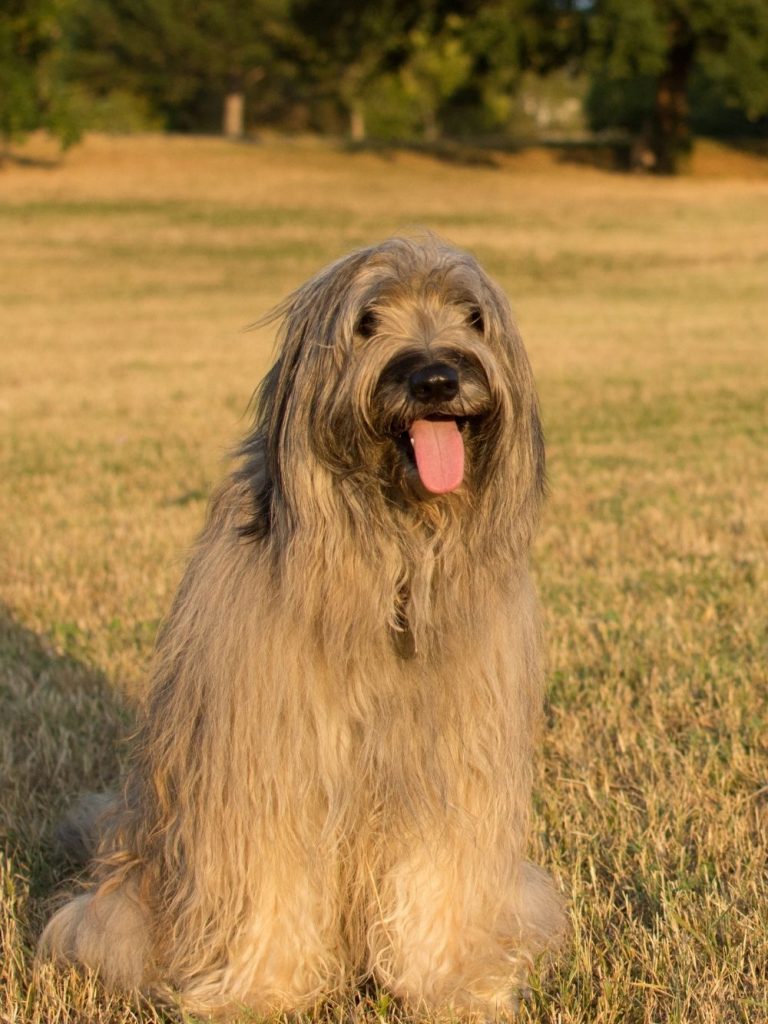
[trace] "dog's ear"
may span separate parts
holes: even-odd
[[[285,438],[289,419],[305,418],[314,406],[318,386],[328,378],[327,364],[334,359],[335,339],[352,335],[353,324],[346,322],[348,295],[360,269],[370,256],[370,250],[364,249],[346,256],[325,269],[290,295],[258,323],[262,324],[279,323],[278,339],[279,355],[253,397],[254,428],[239,452],[246,460],[242,473],[259,484],[253,488],[257,514],[261,510],[262,530],[268,529],[277,504],[287,493],[282,481],[286,468]],[[375,330],[373,317],[364,314],[356,325],[362,330]],[[297,398],[297,388],[304,389]]]

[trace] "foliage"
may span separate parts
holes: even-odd
[[[272,80],[280,68],[282,52],[290,33],[287,17],[287,0],[251,0],[247,5],[234,0],[203,0],[192,5],[183,0],[82,0],[73,23],[70,75],[96,96],[105,96],[116,90],[145,97],[171,129],[194,129],[219,127],[223,98],[229,91],[241,91],[253,97],[275,87]]]
[[[436,32],[428,21],[423,21],[411,30],[407,37],[408,56],[401,72],[406,94],[411,96],[421,109],[424,134],[426,141],[433,141],[440,135],[437,115],[441,104],[455,94],[457,90],[467,82],[472,70],[472,57],[465,43],[465,27],[462,17],[450,13]]]
[[[353,6],[338,0],[330,5],[319,0],[299,0],[293,16],[311,54],[310,67],[316,88],[325,95],[334,95],[358,132],[419,134],[428,140],[440,137],[446,124],[461,134],[503,131],[510,119],[521,77],[528,68],[544,73],[563,64],[573,40],[574,27],[580,24],[569,4],[553,0],[425,0],[415,4],[363,0]]]
[[[123,89],[112,89],[103,93],[92,93],[81,85],[74,85],[70,92],[70,107],[78,124],[83,131],[94,131],[109,134],[129,134],[138,132],[161,131],[166,127],[163,117],[153,106],[146,96]]]
[[[78,140],[79,127],[70,104],[70,96],[62,74],[62,61],[65,45],[65,25],[69,10],[69,0],[4,0],[0,12],[0,135],[8,139],[16,139],[35,129],[46,128],[66,147]]]
[[[590,46],[589,61],[593,75],[589,107],[594,127],[621,126],[646,136],[659,170],[673,172],[690,144],[690,88],[695,77],[710,82],[724,102],[743,110],[747,118],[755,119],[768,112],[768,5],[762,0],[634,0],[630,5],[620,0],[594,0],[587,13]]]
[[[717,80],[698,67],[692,75],[690,93],[691,125],[693,133],[728,139],[745,141],[763,139],[768,142],[768,113],[750,118],[739,100]]]
[[[372,79],[361,92],[360,96],[366,134],[370,139],[386,142],[417,142],[423,135],[423,116],[421,107],[407,87],[399,73],[390,71],[381,73]]]
[[[382,97],[390,113],[382,118],[382,123],[396,129],[399,124],[411,124],[413,114],[411,101],[397,76],[405,55],[407,34],[414,26],[421,5],[407,5],[394,0],[382,0],[378,3],[365,0],[353,5],[343,0],[297,0],[293,10],[293,17],[307,55],[307,72],[313,94],[331,99],[341,120],[346,118],[352,137],[359,141],[367,135],[366,114],[378,97]],[[402,117],[395,107],[398,102],[404,104]]]
[[[226,96],[235,92],[244,98],[247,129],[264,124],[349,135],[358,142],[367,138],[436,140],[442,136],[516,138],[541,130],[541,119],[530,114],[550,79],[577,101],[584,95],[584,78],[590,78],[585,103],[592,128],[619,128],[635,138],[634,152],[661,171],[674,171],[690,145],[692,128],[708,127],[721,133],[759,131],[768,113],[768,3],[764,0],[481,0],[356,0],[198,0],[6,0],[0,15],[0,134],[15,136],[45,126],[67,143],[84,127],[126,130],[161,126],[180,131],[219,131]]]

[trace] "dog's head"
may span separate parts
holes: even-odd
[[[377,494],[399,506],[428,512],[430,506],[448,503],[479,509],[483,496],[494,490],[506,493],[509,506],[539,496],[543,483],[543,454],[535,394],[527,358],[504,295],[471,256],[432,237],[418,241],[396,238],[350,255],[321,272],[279,306],[275,316],[282,319],[280,354],[259,392],[256,429],[245,451],[264,445],[267,485],[257,501],[257,520],[263,524],[275,499],[307,501],[308,490],[321,500],[313,474],[319,467],[347,496],[350,507],[366,505]]]

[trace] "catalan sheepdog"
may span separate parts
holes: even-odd
[[[563,928],[562,904],[545,872],[525,860],[534,751],[542,703],[539,616],[527,560],[544,488],[544,452],[532,372],[505,297],[471,256],[431,237],[417,241],[395,238],[353,253],[324,270],[279,305],[279,356],[256,393],[254,425],[241,447],[237,466],[212,499],[206,523],[158,639],[148,694],[123,792],[106,807],[99,800],[69,824],[81,847],[92,843],[92,883],[57,912],[41,937],[42,954],[96,968],[107,985],[173,1001],[192,1012],[226,1016],[246,1007],[260,1014],[306,1010],[369,981],[402,1002],[407,1012],[494,1018],[512,1012],[534,955],[555,945]]]

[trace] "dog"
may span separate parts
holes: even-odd
[[[408,1012],[497,1017],[513,1013],[535,954],[556,947],[564,927],[563,905],[547,873],[525,861],[534,750],[542,703],[539,615],[527,557],[545,489],[544,447],[531,368],[505,296],[472,257],[429,235],[422,239],[395,238],[353,253],[325,269],[278,306],[279,355],[255,396],[255,420],[234,470],[210,502],[208,517],[157,643],[149,688],[123,793],[81,820],[74,831],[96,843],[90,886],[56,912],[40,940],[43,955],[95,968],[110,987],[145,992],[198,1013],[226,1016],[247,1007],[260,1014],[299,1011],[348,995],[367,980],[400,1001]]]

